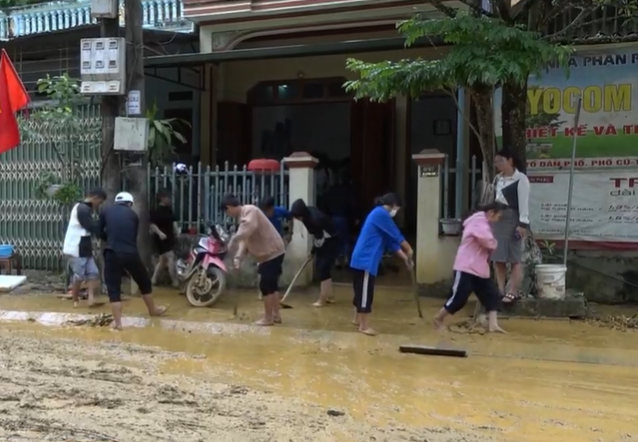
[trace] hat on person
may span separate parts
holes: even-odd
[[[134,203],[134,199],[132,195],[130,193],[126,192],[121,192],[116,195],[115,199],[115,203],[129,203],[133,204]]]

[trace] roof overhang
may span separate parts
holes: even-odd
[[[145,67],[149,68],[197,66],[209,63],[216,63],[262,59],[275,59],[330,55],[341,55],[380,51],[400,50],[405,48],[405,39],[401,37],[392,38],[357,40],[311,44],[284,46],[268,48],[244,49],[207,53],[154,56],[145,58]],[[411,46],[413,48],[432,46],[429,41],[420,41]],[[438,46],[442,46],[442,41],[433,41]]]
[[[13,38],[1,42],[2,47],[27,44],[37,44],[43,42],[50,43],[51,39],[70,39],[95,38],[100,36],[100,24],[89,24],[66,29],[32,34]],[[160,42],[169,40],[172,42],[197,42],[199,39],[199,35],[191,32],[177,32],[173,31],[144,28],[144,40],[148,42]],[[125,27],[120,27],[119,35],[124,37],[125,33]],[[78,51],[80,45],[78,40]]]

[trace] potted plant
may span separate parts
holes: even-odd
[[[174,144],[176,140],[184,144],[187,142],[186,138],[176,129],[180,127],[190,127],[190,124],[184,120],[175,118],[165,119],[161,119],[157,118],[159,110],[156,101],[147,109],[145,117],[149,120],[148,149],[148,161],[152,167],[159,167],[170,163],[176,158],[175,148]]]
[[[28,120],[20,119],[20,128],[23,138],[49,143],[59,163],[54,170],[41,173],[35,183],[34,192],[36,197],[53,200],[67,207],[78,201],[83,194],[77,180],[82,176],[78,143],[82,133],[80,125],[80,118],[76,111],[78,105],[85,101],[80,94],[80,89],[77,81],[65,74],[57,77],[46,76],[38,81],[38,92],[47,96],[48,100],[32,110],[28,119],[39,124],[28,124]]]
[[[40,176],[35,188],[35,192],[37,197],[45,199],[51,199],[58,202],[63,205],[68,206],[78,201],[82,196],[82,191],[79,186],[79,185],[73,182],[63,182],[59,176],[51,172],[43,172]]]

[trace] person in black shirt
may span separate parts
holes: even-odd
[[[150,214],[150,229],[153,236],[153,240],[159,259],[155,269],[151,280],[153,285],[157,285],[160,274],[164,268],[168,268],[169,273],[173,287],[177,287],[179,285],[176,273],[174,255],[174,250],[176,243],[176,219],[172,209],[171,194],[166,190],[162,190],[157,193],[157,207]]]
[[[152,297],[152,285],[146,269],[138,253],[137,242],[139,219],[136,213],[132,210],[133,198],[129,192],[121,192],[116,195],[115,204],[102,211],[100,215],[98,230],[100,238],[106,243],[104,249],[104,278],[113,315],[113,329],[122,330],[122,323],[121,284],[123,276],[128,273],[138,286],[148,310],[150,316],[160,316],[166,312],[166,307],[156,306]]]
[[[315,207],[307,206],[301,198],[292,203],[290,211],[291,216],[302,222],[307,230],[314,238],[314,245],[312,249],[312,253],[315,257],[316,261],[316,270],[321,281],[320,288],[320,298],[312,305],[316,307],[321,307],[333,302],[332,291],[332,279],[331,272],[340,251],[340,241],[338,235],[339,233],[330,217],[325,214]]]
[[[73,274],[73,281],[71,290],[74,308],[78,306],[82,281],[86,281],[88,292],[88,307],[96,306],[94,296],[100,285],[100,277],[98,268],[93,255],[92,235],[96,234],[97,227],[93,220],[92,213],[106,200],[106,193],[100,188],[95,188],[89,192],[88,196],[81,202],[75,205],[72,210],[64,241],[63,252],[69,259],[69,265]]]

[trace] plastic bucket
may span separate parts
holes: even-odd
[[[440,220],[441,227],[444,235],[449,236],[456,236],[460,235],[462,226],[462,220],[449,218],[445,218]]]
[[[535,266],[538,297],[542,299],[549,299],[560,300],[565,298],[565,293],[566,273],[567,269],[564,265],[550,264],[540,264]]]

